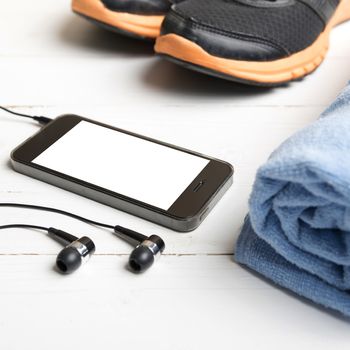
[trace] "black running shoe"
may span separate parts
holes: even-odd
[[[342,22],[350,19],[350,0],[188,0],[181,3],[174,5],[167,15],[161,29],[161,36],[157,39],[155,49],[157,53],[164,55],[174,61],[192,69],[223,78],[246,83],[261,85],[277,85],[301,78],[315,70],[322,62],[327,52],[329,44],[329,35],[332,28]]]
[[[156,38],[160,32],[160,27],[165,15],[170,8],[171,4],[169,0],[72,0],[72,7],[73,11],[82,16],[107,29],[131,36],[136,37],[152,39]]]

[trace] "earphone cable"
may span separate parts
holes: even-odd
[[[3,229],[21,228],[27,228],[34,229],[38,230],[49,231],[49,228],[41,226],[34,225],[22,224],[8,224],[10,225],[6,225],[0,226],[0,230]]]
[[[83,217],[66,211],[59,209],[48,207],[32,205],[20,203],[0,203],[0,207],[7,207],[20,208],[27,209],[44,211],[51,212],[70,217],[75,219],[92,225],[106,228],[110,229],[114,229],[115,227],[116,226],[106,224]]]
[[[52,119],[47,117],[41,116],[34,116],[26,114],[15,112],[9,109],[2,106],[0,106],[0,109],[5,111],[6,112],[11,114],[14,115],[26,118],[32,119],[38,122],[43,125],[47,124],[52,121]]]

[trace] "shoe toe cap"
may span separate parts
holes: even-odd
[[[176,34],[185,38],[197,44],[210,54],[224,58],[239,60],[254,61],[271,61],[283,58],[288,56],[288,52],[278,45],[269,40],[260,37],[256,37],[243,33],[227,32],[214,27],[209,26],[192,17],[187,18],[176,12],[176,8],[173,8],[166,17],[163,23],[161,31],[161,35],[172,34]]]

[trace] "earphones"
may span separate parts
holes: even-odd
[[[55,238],[62,241],[68,245],[58,254],[56,261],[56,266],[59,271],[65,274],[71,273],[75,271],[83,264],[89,260],[92,255],[95,251],[95,244],[90,238],[86,237],[78,238],[64,231],[53,228],[49,228],[48,233]]]
[[[123,227],[119,226],[115,226],[114,230],[116,234],[125,240],[129,241],[135,244],[136,242],[136,247],[131,254],[129,258],[129,268],[135,272],[143,272],[152,266],[155,260],[158,259],[163,252],[165,248],[165,243],[159,236],[153,235],[149,237],[139,233]]]
[[[54,208],[25,204],[15,203],[0,203],[0,207],[11,207],[46,211],[68,216],[77,220],[96,226],[113,229],[114,233],[124,240],[130,242],[135,247],[130,256],[129,261],[129,269],[137,274],[145,271],[152,266],[155,261],[163,252],[165,248],[165,243],[159,236],[153,235],[148,237],[142,234],[118,225],[114,226],[102,223],[62,210]],[[9,225],[0,226],[0,229],[23,228],[35,229],[47,232],[51,237],[65,245],[65,247],[58,255],[56,261],[56,266],[59,271],[65,274],[71,273],[75,271],[93,255],[95,251],[95,244],[90,238],[86,237],[79,238],[64,231],[54,228],[49,228],[41,226],[22,224],[13,224]]]
[[[78,238],[66,232],[53,228],[48,228],[41,226],[21,224],[14,224],[12,225],[6,225],[0,226],[0,230],[1,229],[26,228],[45,231],[53,238],[65,244],[66,246],[58,255],[56,261],[56,266],[59,271],[65,274],[71,273],[78,269],[81,265],[87,261],[95,251],[95,246],[93,242],[90,238],[86,237]]]

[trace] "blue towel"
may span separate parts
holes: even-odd
[[[235,257],[236,261],[258,272],[279,285],[328,308],[338,311],[350,317],[350,84],[316,122],[291,137],[278,148],[258,171],[249,204],[249,212],[236,246]]]

